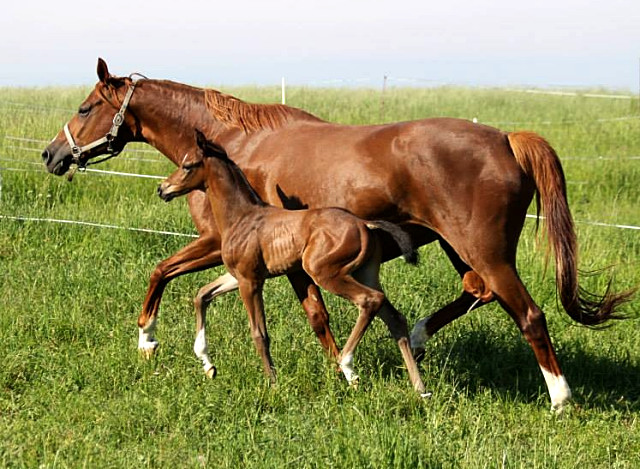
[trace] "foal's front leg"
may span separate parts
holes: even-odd
[[[202,361],[205,374],[209,378],[215,377],[216,373],[216,367],[212,364],[208,355],[208,349],[205,332],[206,320],[206,312],[208,305],[212,302],[214,298],[223,294],[238,289],[238,282],[230,273],[226,273],[213,282],[201,288],[198,293],[194,301],[196,313],[196,338],[194,344],[194,352],[198,358]]]
[[[238,286],[240,295],[247,310],[252,338],[256,348],[262,360],[264,371],[272,384],[275,384],[276,375],[269,348],[270,344],[270,340],[267,331],[262,293],[264,280],[259,280],[243,278],[238,278]]]

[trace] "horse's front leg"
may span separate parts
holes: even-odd
[[[158,311],[163,292],[167,284],[176,277],[185,274],[210,268],[221,264],[220,245],[218,237],[211,235],[203,235],[169,258],[158,264],[151,276],[148,289],[138,321],[139,333],[138,348],[142,355],[148,358],[152,357],[158,346],[158,342],[154,336]]]

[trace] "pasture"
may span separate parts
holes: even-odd
[[[380,321],[375,321],[355,353],[355,367],[361,378],[359,389],[350,389],[332,362],[325,357],[288,283],[282,279],[268,280],[264,295],[273,357],[278,371],[278,385],[269,388],[249,335],[246,314],[235,292],[220,298],[209,308],[207,334],[218,377],[207,381],[192,350],[194,325],[192,299],[199,287],[223,272],[222,268],[182,277],[168,285],[160,312],[157,336],[162,346],[149,362],[137,356],[137,318],[154,265],[188,243],[190,237],[99,227],[13,219],[8,217],[49,218],[189,234],[195,233],[183,198],[166,205],[156,195],[158,180],[92,172],[77,174],[72,182],[45,173],[39,153],[76,110],[89,88],[0,89],[0,465],[4,467],[465,467],[598,467],[633,468],[640,458],[640,296],[622,309],[630,318],[599,332],[575,325],[557,304],[553,268],[545,269],[545,244],[535,236],[535,222],[528,219],[520,241],[518,264],[522,280],[547,315],[548,327],[575,400],[561,417],[550,414],[545,383],[530,348],[506,313],[495,302],[471,313],[442,330],[427,345],[427,354],[419,369],[433,397],[422,401],[411,391],[400,354]],[[472,118],[505,130],[532,129],[548,139],[562,159],[580,246],[580,268],[585,272],[609,268],[595,276],[582,276],[583,287],[602,293],[610,277],[617,291],[640,285],[640,230],[585,223],[640,226],[640,120],[638,101],[526,94],[501,90],[446,88],[425,89],[389,88],[381,101],[380,90],[291,88],[286,102],[334,122],[362,124],[440,116]],[[384,265],[381,274],[386,293],[411,324],[457,297],[462,283],[437,245],[423,246],[418,269],[396,260]],[[174,166],[148,146],[136,145],[95,169],[161,176],[169,175]],[[325,298],[338,344],[343,344],[357,316],[352,304],[326,294]],[[248,88],[222,89],[248,101],[271,102],[279,100],[279,88]]]

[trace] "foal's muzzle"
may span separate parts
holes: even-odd
[[[173,199],[179,194],[170,191],[170,189],[171,185],[166,183],[167,182],[164,182],[159,185],[157,189],[157,193],[160,198],[166,202],[170,202]]]

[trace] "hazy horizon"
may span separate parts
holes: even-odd
[[[96,82],[96,59],[103,56],[113,74],[126,75],[136,71],[148,76],[201,85],[276,85],[284,77],[289,85],[329,86],[336,85],[381,87],[384,75],[390,76],[389,85],[537,86],[542,87],[605,88],[639,93],[640,81],[640,3],[618,0],[586,5],[577,0],[558,2],[542,0],[534,6],[506,0],[496,0],[488,6],[467,0],[455,0],[433,6],[416,0],[339,2],[335,0],[298,2],[279,0],[268,2],[239,1],[232,4],[186,0],[178,3],[159,0],[150,8],[142,2],[96,6],[73,0],[52,4],[39,1],[7,4],[0,25],[0,86],[88,85]]]

